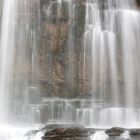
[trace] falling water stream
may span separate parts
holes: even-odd
[[[20,102],[21,102],[20,98],[16,99],[18,92],[19,88],[24,88],[22,89],[29,87],[29,76],[25,79],[22,75],[16,74],[15,73],[16,70],[18,74],[18,69],[23,67],[23,63],[31,56],[32,66],[32,74],[34,74],[34,70],[35,56],[34,48],[36,44],[35,37],[36,37],[34,29],[31,26],[31,20],[30,18],[33,13],[34,7],[31,9],[29,9],[30,4],[32,4],[37,1],[32,1],[32,3],[27,0],[1,0],[0,2],[2,6],[1,7],[1,18],[0,23],[1,21],[0,46],[0,53],[1,57],[0,62],[1,67],[0,70],[0,140],[21,140],[26,139],[25,134],[30,130],[36,128],[33,126],[32,128],[28,126],[23,125],[25,121],[24,119],[21,125],[17,125],[15,114],[13,117],[12,113],[16,114],[17,115],[16,111],[19,111],[14,107],[15,102],[17,107]],[[28,94],[24,93],[24,95],[21,94],[22,101],[21,105],[27,104],[28,102]],[[25,45],[27,44],[32,45],[32,54],[29,54],[29,49]],[[17,85],[19,81],[15,81],[22,77],[23,81],[20,82],[22,82],[22,86],[18,87]],[[36,138],[30,138],[33,140],[39,140],[40,137],[41,139],[41,135],[37,134]],[[20,105],[20,110],[22,110],[22,108]],[[20,91],[20,93],[24,92]],[[14,125],[13,123],[14,120]]]
[[[64,57],[66,65],[65,76],[64,78],[68,84],[64,85],[66,91],[70,86],[73,87],[71,91],[73,93],[78,82],[74,80],[80,75],[75,72],[77,65],[82,65],[81,68],[84,86],[82,92],[86,91],[87,80],[91,86],[90,93],[92,96],[88,99],[80,98],[70,99],[65,97],[61,98],[54,97],[52,98],[45,97],[41,98],[40,91],[36,85],[40,82],[38,80],[39,73],[38,50],[40,39],[40,22],[41,18],[40,11],[40,0],[0,0],[0,73],[0,140],[40,140],[43,134],[41,132],[36,134],[37,135],[27,138],[25,135],[28,131],[41,125],[45,115],[45,122],[66,123],[79,123],[88,127],[107,128],[115,126],[132,128],[140,126],[140,111],[139,107],[140,87],[140,65],[139,61],[140,57],[140,14],[137,8],[135,0],[83,0],[84,12],[85,16],[84,25],[84,30],[82,34],[81,52],[82,62],[75,62],[75,58],[77,58],[75,44],[75,33],[74,28],[76,23],[73,19],[77,16],[77,8],[74,4],[74,0],[58,0],[50,1],[49,6],[44,10],[47,17],[51,18],[52,16],[53,5],[59,5],[56,7],[57,13],[58,21],[54,21],[58,24],[62,15],[63,3],[66,2],[68,11],[68,32]],[[98,131],[90,138],[93,140],[107,140],[108,136],[103,132]],[[50,61],[49,69],[50,83],[52,83],[53,66],[50,60],[54,57],[50,53],[49,63]],[[129,139],[129,132],[126,131],[121,137],[125,139]]]
[[[12,0],[10,2],[7,0],[4,2],[3,9],[1,28],[1,38],[0,47],[1,58],[0,63],[1,67],[0,72],[0,100],[1,104],[0,108],[1,112],[1,118],[0,116],[1,123],[3,123],[8,115],[7,113],[8,107],[9,93],[11,89],[10,85],[11,71],[13,64],[13,52],[14,48],[15,32],[15,24],[12,22],[13,23],[9,22],[12,21],[15,19],[15,2],[16,1]],[[10,43],[10,48],[9,46]]]

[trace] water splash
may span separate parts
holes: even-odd
[[[122,139],[130,140],[131,138],[129,132],[130,131],[126,131],[119,137]]]
[[[0,140],[41,140],[42,135],[43,137],[43,132],[37,132],[36,134],[28,135],[27,134],[31,131],[35,129],[35,127],[33,128],[23,126],[25,127],[16,127],[8,125],[7,126],[5,125],[1,126],[0,127]]]
[[[24,135],[27,134],[25,133],[29,131],[29,129],[17,127],[18,128],[11,126],[0,126],[0,140],[24,140]]]
[[[132,127],[139,126],[140,119],[139,100],[140,82],[139,63],[140,53],[139,46],[140,42],[139,38],[140,25],[140,14],[136,8],[135,0],[108,0],[105,4],[97,0],[87,0],[77,5],[70,0],[61,0],[51,1],[46,13],[46,18],[51,18],[52,14],[55,14],[55,19],[51,19],[54,23],[52,27],[56,24],[59,31],[57,37],[61,31],[59,26],[61,22],[66,26],[68,33],[67,47],[65,47],[67,52],[62,56],[69,55],[64,63],[67,61],[67,69],[63,71],[65,76],[61,79],[66,79],[63,89],[74,93],[75,89],[79,88],[84,83],[83,93],[88,94],[86,93],[92,94],[92,99],[86,101],[79,98],[78,101],[67,99],[44,98],[40,100],[40,93],[35,92],[36,88],[35,88],[38,64],[36,65],[37,46],[36,42],[37,38],[37,34],[36,29],[38,25],[33,22],[32,18],[36,19],[36,7],[32,7],[32,2],[37,3],[37,6],[39,6],[38,0],[31,1],[27,0],[5,0],[3,3],[0,46],[1,48],[0,53],[1,55],[0,66],[0,123],[11,120],[16,122],[29,123],[37,123],[43,120],[44,122],[49,121],[74,122],[80,122],[82,124],[100,127],[101,126],[107,127],[112,126],[123,126]],[[74,21],[77,15],[77,10],[82,4],[85,15],[83,34],[81,35],[83,39],[83,45],[81,45],[82,50],[79,56],[76,56],[80,49],[75,47],[74,28],[76,24]],[[49,75],[50,79],[46,79],[52,84],[56,76],[54,73],[60,71],[54,70],[52,62],[55,59],[52,53],[49,59]],[[67,6],[68,10],[67,17],[63,18],[63,5]],[[87,83],[92,85],[87,87],[91,90],[86,92],[86,85]],[[79,60],[81,56],[83,62],[76,61],[77,65],[74,60]],[[51,49],[55,46],[50,46],[50,53],[54,52]],[[78,83],[79,79],[85,81]],[[56,12],[52,11],[56,6]],[[39,11],[39,7],[37,7],[37,11]],[[63,3],[67,1],[66,5]],[[13,64],[14,59],[16,62]]]
[[[107,140],[108,139],[108,135],[104,133],[106,132],[102,131],[98,131],[100,132],[95,132],[95,134],[91,136],[91,140]]]

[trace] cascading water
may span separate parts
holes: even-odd
[[[23,127],[18,125],[20,120],[22,124],[27,123],[28,119],[27,119],[30,115],[30,122],[32,123],[33,116],[31,110],[36,110],[37,106],[33,104],[28,102],[28,95],[30,91],[24,92],[26,90],[30,88],[31,84],[30,85],[30,79],[34,80],[34,83],[31,85],[35,84],[35,79],[31,77],[34,75],[37,70],[35,66],[36,62],[36,50],[35,52],[36,46],[37,36],[36,32],[37,28],[35,22],[33,27],[32,22],[32,18],[33,14],[37,14],[38,7],[35,11],[35,4],[37,7],[40,3],[35,0],[31,2],[27,0],[21,1],[23,0],[1,0],[0,18],[0,23],[1,27],[0,31],[0,57],[1,55],[0,63],[1,67],[0,68],[0,140],[23,140],[25,133],[31,129],[30,127],[26,126]],[[27,110],[23,108],[30,108],[30,114],[27,114]],[[22,66],[26,63],[26,67]],[[28,65],[29,62],[31,66],[27,66]],[[21,69],[25,69],[22,72]],[[28,73],[30,72],[30,78]],[[31,7],[32,3],[34,5]]]
[[[79,123],[89,127],[104,128],[116,126],[131,127],[139,127],[140,123],[139,97],[140,87],[139,59],[140,55],[139,45],[140,43],[140,14],[136,6],[135,0],[57,0],[46,0],[46,5],[44,4],[42,8],[45,16],[42,16],[40,10],[40,1],[45,4],[45,0],[0,0],[0,57],[1,55],[0,64],[0,125],[8,130],[8,136],[0,128],[0,139],[8,140],[25,139],[24,135],[30,128],[27,124],[34,126],[36,124],[49,122],[62,123]],[[103,132],[97,132],[90,139],[105,140],[109,137]],[[39,67],[43,60],[43,57],[45,57],[47,64],[42,66],[47,74],[42,76],[42,69]],[[30,137],[31,140],[39,140],[43,133],[39,133],[34,137]],[[46,43],[45,49],[41,47],[41,42],[47,38],[51,39]],[[42,78],[47,86],[47,92],[44,92],[45,87],[39,85]],[[129,138],[128,132],[125,132],[121,137]],[[43,24],[41,20],[45,21],[43,29],[48,31],[46,32],[40,29]],[[38,51],[42,48],[44,56]],[[24,128],[19,128],[20,123]],[[55,97],[54,99],[47,96]],[[42,38],[41,33],[44,33]],[[17,126],[17,129],[12,125]],[[59,96],[63,98],[56,98]]]
[[[0,98],[1,106],[0,104],[1,115],[0,120],[2,124],[4,120],[5,122],[7,117],[9,115],[7,114],[9,109],[7,108],[9,107],[10,93],[9,95],[11,88],[10,84],[11,72],[12,72],[11,69],[13,69],[13,53],[14,49],[15,31],[15,26],[14,22],[15,16],[15,2],[16,1],[12,0],[10,2],[7,0],[4,2],[3,9],[2,19],[1,30],[1,37],[0,41],[1,41],[0,47],[1,58],[0,63],[1,67],[0,72]],[[9,46],[10,43],[10,48]]]
[[[134,0],[130,1],[130,0],[123,1],[119,0],[100,1],[96,0],[88,0],[80,3],[81,7],[85,7],[85,17],[83,41],[83,45],[81,49],[83,54],[80,54],[81,56],[78,56],[77,51],[78,50],[73,41],[75,36],[74,31],[75,22],[72,18],[76,18],[80,5],[79,7],[70,0],[65,1],[55,1],[51,3],[46,13],[49,18],[53,15],[50,7],[58,3],[57,23],[59,23],[61,19],[60,18],[62,15],[63,2],[67,2],[68,8],[68,19],[69,26],[67,43],[66,48],[66,53],[62,54],[67,58],[66,61],[67,65],[65,67],[65,84],[66,89],[63,89],[67,92],[70,86],[75,87],[71,90],[73,91],[76,86],[77,89],[77,85],[80,86],[81,82],[74,80],[78,77],[81,81],[81,76],[83,79],[83,87],[81,93],[86,91],[86,86],[91,84],[91,91],[93,100],[87,102],[79,98],[80,105],[76,106],[74,102],[78,102],[77,101],[61,99],[52,99],[42,100],[42,106],[48,110],[51,108],[52,115],[47,120],[63,121],[69,119],[69,121],[79,122],[88,125],[92,125],[98,127],[121,126],[132,127],[139,126],[139,117],[138,100],[137,98],[139,90],[139,65],[138,61],[139,55],[139,12],[136,8],[136,4]],[[52,71],[50,71],[50,81],[57,76],[52,73],[54,66],[51,62],[50,68]],[[49,62],[55,61],[52,53],[50,57],[53,59]],[[82,57],[82,62],[78,62],[80,57]],[[58,117],[60,113],[62,118]],[[80,66],[80,70],[76,67]],[[73,115],[75,111],[77,115]],[[53,43],[51,48],[54,48]],[[80,26],[83,25],[79,22]],[[73,86],[74,81],[75,85]],[[59,108],[56,106],[59,105]],[[90,72],[90,76],[88,75]]]
[[[86,46],[91,50],[92,60],[92,88],[93,98],[96,98],[109,105],[111,108],[102,108],[100,111],[99,109],[101,120],[99,120],[100,125],[123,125],[127,124],[130,128],[132,122],[133,127],[133,120],[135,125],[138,121],[136,117],[138,115],[136,110],[137,98],[139,91],[138,84],[140,83],[139,78],[139,74],[138,69],[139,65],[137,61],[139,58],[139,31],[140,29],[139,24],[140,20],[139,11],[136,10],[136,6],[135,1],[131,1],[127,0],[123,1],[114,0],[104,1],[89,0],[86,4],[86,13],[85,30],[85,34],[84,41]],[[98,91],[96,90],[98,85],[99,87]],[[127,115],[131,113],[133,115]],[[106,119],[109,117],[111,119]]]

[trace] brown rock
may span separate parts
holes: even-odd
[[[124,134],[125,129],[123,128],[117,127],[113,127],[115,128],[107,129],[105,132],[106,134],[110,136],[120,136],[123,132]]]

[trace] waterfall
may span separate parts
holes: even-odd
[[[38,39],[37,31],[38,29],[37,24],[38,26],[39,21],[33,24],[33,18],[37,18],[39,9],[39,3],[35,0],[31,1],[25,0],[0,0],[0,57],[1,55],[0,64],[0,140],[23,140],[26,133],[34,127],[30,128],[29,126],[24,126],[28,121],[31,123],[39,122],[39,114],[38,105],[36,105],[36,102],[39,102],[39,92],[37,87],[34,88],[34,86],[37,82],[37,81],[34,75],[37,77],[37,62],[36,58],[37,54],[36,48]],[[31,92],[35,95],[34,99],[30,97]],[[33,17],[33,14],[37,15]],[[33,81],[31,85],[31,81]],[[26,67],[25,65],[26,62]],[[39,140],[39,135],[38,138]]]
[[[138,40],[139,35],[140,27],[139,28],[140,18],[139,11],[137,11],[135,1],[124,0],[120,1],[116,0],[103,1],[101,2],[94,0],[87,0],[86,4],[86,8],[85,31],[84,40],[85,48],[89,48],[91,52],[90,54],[92,61],[91,63],[92,67],[92,79],[91,77],[92,85],[92,92],[93,98],[101,101],[108,104],[111,108],[106,110],[109,110],[109,117],[113,119],[112,124],[106,120],[106,124],[121,125],[123,120],[129,123],[133,120],[135,124],[137,114],[136,107],[137,98],[139,91],[139,74],[138,69],[139,65],[137,60],[139,59],[139,38]],[[127,108],[128,112],[133,112],[134,116],[126,115],[126,111],[122,108]],[[99,111],[101,116],[101,125],[103,122],[102,115],[107,116],[107,114],[103,115],[103,113],[106,109],[103,111]],[[115,113],[117,117],[115,122],[114,113]],[[124,115],[120,116],[121,110]]]
[[[0,123],[3,123],[7,117],[8,115],[9,107],[10,93],[12,89],[11,90],[11,85],[10,81],[12,73],[13,67],[13,55],[14,51],[15,31],[15,22],[14,24],[15,16],[15,12],[16,8],[15,5],[15,0],[10,0],[12,1],[6,0],[5,0],[3,5],[2,18],[1,30],[0,49],[1,58],[0,63],[1,67],[0,72],[0,111],[1,109],[0,118]]]
[[[8,140],[26,139],[24,135],[31,129],[30,125],[33,127],[48,123],[81,124],[87,127],[97,128],[120,127],[132,128],[140,126],[140,74],[140,66],[139,62],[140,56],[140,12],[135,0],[0,0],[0,139]],[[107,140],[108,136],[103,132],[98,131],[90,138],[93,140]],[[38,132],[36,136],[31,136],[31,139],[40,139],[43,134]],[[129,138],[129,133],[127,130],[120,138]],[[8,134],[4,132],[2,128],[8,129]]]
[[[0,123],[6,123],[10,122],[17,121],[17,119],[24,119],[21,121],[27,121],[32,115],[27,113],[27,105],[30,109],[30,113],[34,110],[38,110],[38,106],[34,105],[39,102],[40,97],[40,93],[39,89],[35,86],[37,83],[38,68],[37,63],[38,65],[37,58],[37,54],[38,34],[37,34],[39,22],[39,3],[35,0],[31,2],[27,0],[21,1],[23,0],[5,0],[1,1],[3,5],[1,10],[2,12],[1,22],[0,45],[0,52],[1,56],[0,63],[1,67],[0,68],[0,111],[1,109],[0,118]],[[38,21],[33,23],[33,20],[38,19]],[[28,116],[23,116],[26,114]],[[32,95],[32,100],[31,98]],[[20,107],[20,112],[19,110]]]

